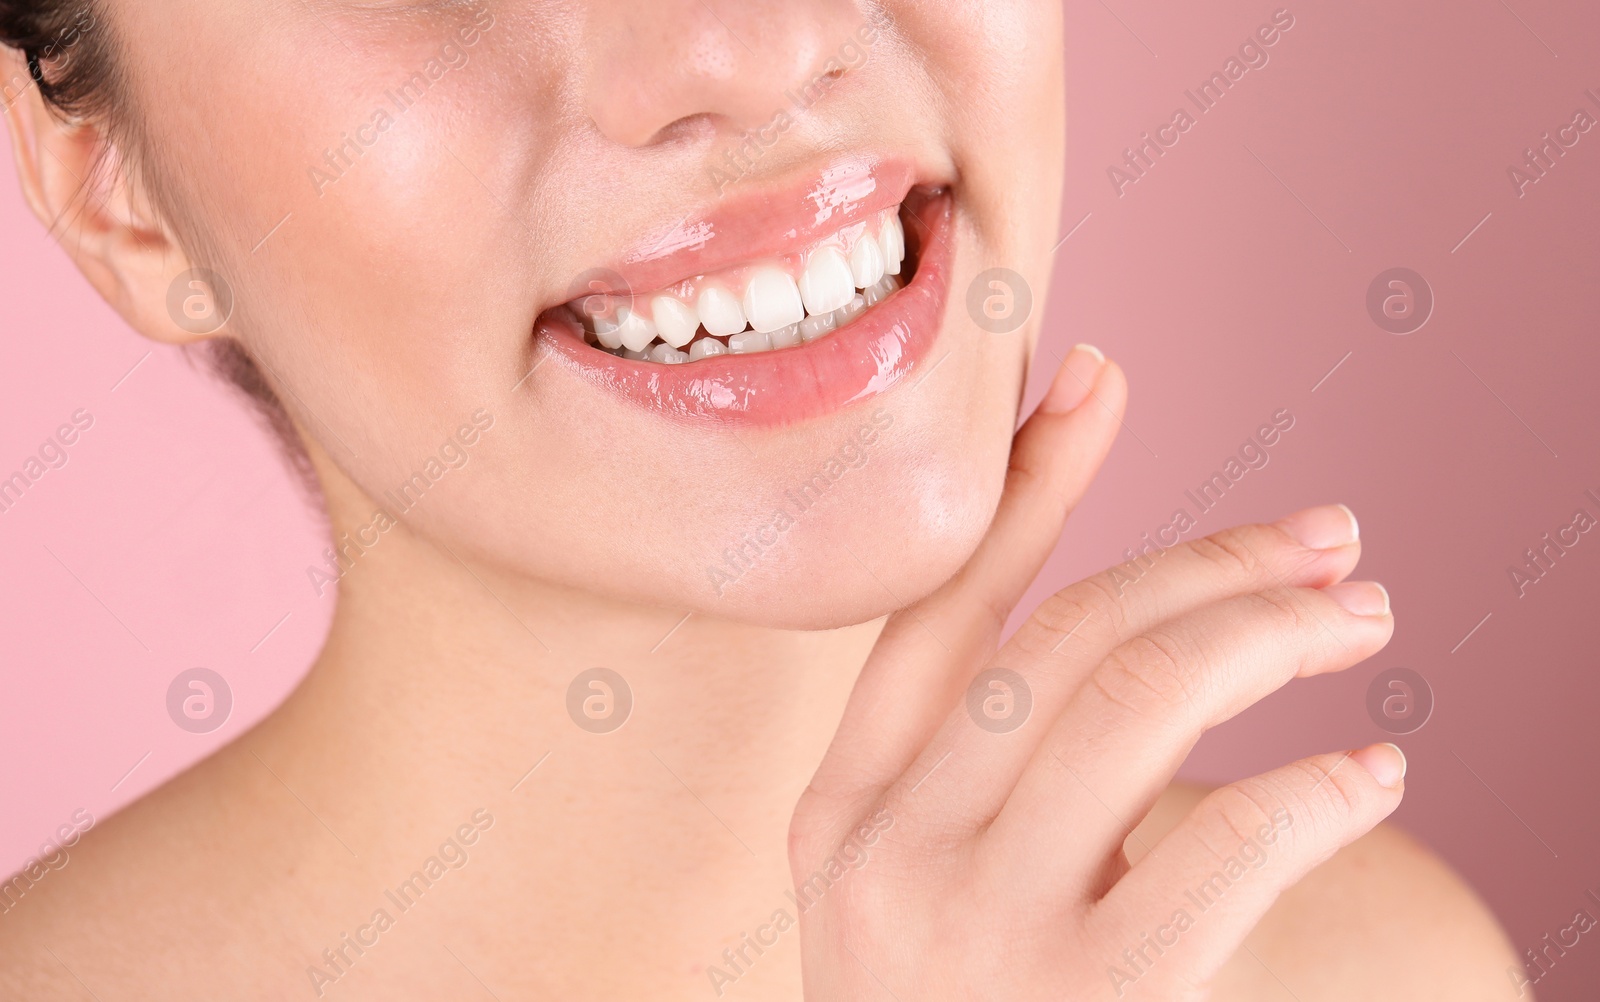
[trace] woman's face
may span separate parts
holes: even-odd
[[[347,479],[366,496],[341,518],[370,541],[379,506],[460,555],[603,595],[782,626],[821,628],[866,620],[928,592],[960,566],[987,525],[998,497],[1057,230],[1063,123],[1059,5],[1051,0],[882,4],[738,0],[400,2],[396,0],[148,0],[109,11],[131,99],[172,226],[233,292],[228,333],[246,342],[318,456],[325,477]],[[620,357],[597,342],[647,338],[649,318],[660,345],[743,319],[756,328],[741,347],[801,338],[797,348],[702,357],[680,364]],[[897,212],[908,249],[900,290],[859,312],[829,312],[893,262]],[[1030,317],[1007,320],[1007,289],[979,274],[999,267],[1019,274],[1034,294]],[[796,308],[825,319],[792,330]]]

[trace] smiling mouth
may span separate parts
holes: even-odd
[[[844,161],[826,168],[807,183],[774,186],[719,205],[624,254],[617,270],[598,268],[584,274],[603,278],[567,293],[571,298],[540,313],[533,328],[533,350],[575,377],[634,406],[674,419],[774,427],[815,418],[878,396],[902,384],[927,359],[940,335],[953,256],[955,198],[948,182],[920,179],[915,165],[899,161]]]
[[[589,345],[625,359],[665,365],[693,363],[717,356],[751,354],[795,347],[821,340],[878,306],[911,280],[916,260],[908,260],[904,225],[900,204],[834,230],[799,251],[777,258],[746,262],[644,295],[595,292],[563,305]]]

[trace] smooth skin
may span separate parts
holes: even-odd
[[[1127,565],[1057,592],[996,652],[999,626],[1033,576],[1109,441],[1122,393],[1120,373],[1108,367],[1085,405],[1061,415],[1052,410],[1061,397],[1076,398],[1078,354],[1016,440],[1007,494],[990,535],[963,573],[930,598],[892,617],[863,672],[837,737],[798,809],[791,843],[798,886],[853,836],[882,841],[862,870],[826,892],[803,924],[807,945],[833,962],[807,966],[808,998],[1324,998],[1483,999],[1512,997],[1499,981],[1511,952],[1482,909],[1442,868],[1387,831],[1345,856],[1334,856],[1399,806],[1405,761],[1391,745],[1315,756],[1205,794],[1167,786],[1200,735],[1291,680],[1350,667],[1383,648],[1395,626],[1386,591],[1372,582],[1346,582],[1360,555],[1356,523],[1342,507],[1312,509],[1270,526],[1246,526],[1172,548],[1132,584]],[[961,699],[975,663],[1005,666],[1023,676],[1033,697],[1028,725],[1001,735],[977,726]],[[1421,940],[1469,965],[1448,971],[1415,957]],[[1228,856],[1252,863],[1245,875],[1202,892]],[[1275,907],[1281,895],[1318,867],[1318,892]],[[1262,918],[1268,956],[1238,951]],[[1279,928],[1304,924],[1306,940],[1280,953]],[[1458,908],[1447,931],[1424,925],[1444,915],[1445,899]],[[1348,877],[1359,881],[1355,894],[1335,890]],[[1147,949],[1136,966],[1122,952]]]
[[[128,89],[124,128],[62,123],[30,91],[7,110],[25,195],[96,289],[146,336],[192,344],[165,312],[173,277],[198,264],[228,275],[239,305],[225,329],[261,359],[314,463],[335,535],[368,524],[378,499],[477,407],[496,416],[481,446],[341,581],[330,636],[309,676],[284,705],[231,745],[96,827],[0,923],[0,996],[44,1000],[318,998],[309,970],[387,908],[393,921],[319,993],[347,999],[716,998],[711,971],[872,818],[887,818],[866,858],[721,991],[734,999],[1188,999],[1508,999],[1512,953],[1483,905],[1435,859],[1379,823],[1404,794],[1388,749],[1331,752],[1211,793],[1167,785],[1197,735],[1297,676],[1343,669],[1382,647],[1394,625],[1375,588],[1348,581],[1360,552],[1341,509],[1323,509],[1177,546],[1125,590],[1105,574],[1063,591],[1001,648],[1001,628],[1111,446],[1127,394],[1120,369],[1074,352],[1042,409],[1014,431],[1038,322],[998,339],[967,322],[960,293],[986,267],[1009,266],[1043,290],[1059,207],[1063,127],[1059,6],[890,2],[891,28],[741,185],[790,183],[849,153],[905,156],[957,193],[951,298],[932,375],[882,396],[894,429],[768,561],[725,596],[707,595],[705,567],[742,523],[857,431],[862,410],[743,435],[657,420],[549,367],[528,376],[532,322],[584,270],[713,197],[706,166],[818,71],[865,17],[847,3],[491,3],[496,25],[362,160],[319,195],[305,172],[470,16],[462,4],[147,0],[104,11]],[[1109,973],[1268,821],[1275,830],[1263,856],[1156,961],[1119,986]],[[602,736],[577,729],[565,710],[568,682],[596,664],[621,671],[635,694],[627,726]],[[1005,734],[977,727],[964,704],[969,680],[994,665],[1025,677],[1034,700],[1026,724]],[[386,897],[480,812],[492,819],[420,901],[402,912]]]

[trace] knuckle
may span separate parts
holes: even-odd
[[[1348,755],[1329,765],[1315,759],[1299,762],[1294,765],[1310,783],[1310,792],[1307,796],[1309,810],[1317,816],[1326,817],[1341,821],[1357,816],[1363,812],[1364,801],[1363,790],[1355,775],[1348,772]]]
[[[1004,628],[1013,610],[1013,606],[1003,598],[991,592],[983,592],[977,610],[981,614],[980,631],[984,637],[1000,637],[1004,632]]]
[[[1257,840],[1264,829],[1275,828],[1279,810],[1283,810],[1282,804],[1270,795],[1258,784],[1247,781],[1222,788],[1211,794],[1212,830],[1229,840],[1229,845]]]
[[[1259,540],[1252,546],[1248,531],[1240,528],[1233,528],[1196,540],[1189,545],[1197,555],[1216,566],[1223,573],[1236,579],[1255,580],[1263,571]]]
[[[1153,708],[1171,710],[1187,706],[1193,694],[1193,679],[1178,648],[1167,639],[1147,634],[1132,639],[1107,655],[1093,675],[1096,686],[1115,703],[1135,712],[1145,712]]]
[[[1068,590],[1077,594],[1078,601],[1104,616],[1114,635],[1120,636],[1126,627],[1128,620],[1126,599],[1123,594],[1123,588],[1109,570],[1088,577]]]
[[[1014,496],[1036,496],[1045,494],[1048,486],[1048,479],[1036,465],[1028,461],[1014,448],[1009,459],[1006,475],[1005,492]]]
[[[1035,620],[1053,635],[1061,636],[1078,631],[1078,635],[1083,635],[1082,627],[1093,626],[1099,631],[1109,627],[1113,635],[1119,634],[1124,620],[1122,601],[1115,589],[1103,575],[1095,575],[1057,592],[1039,606],[1034,615]]]
[[[1067,634],[1096,611],[1093,605],[1084,601],[1082,593],[1074,586],[1053,595],[1039,606],[1034,614],[1034,619],[1051,634]]]
[[[1330,656],[1337,657],[1327,626],[1316,614],[1301,591],[1293,588],[1282,588],[1253,593],[1246,597],[1272,625],[1273,634],[1265,640],[1275,646],[1273,664],[1282,669],[1281,681],[1325,667]]]
[[[1049,466],[1025,459],[1014,449],[1010,458],[1003,492],[1031,513],[1029,517],[1047,524],[1058,525],[1063,524],[1070,513],[1069,501],[1052,475]]]
[[[1121,589],[1112,579],[1109,572],[1100,572],[1068,588],[1066,592],[1076,593],[1080,602],[1099,607],[1112,607],[1119,606],[1123,599]]]
[[[1276,588],[1252,593],[1248,597],[1247,601],[1254,603],[1260,612],[1286,633],[1297,635],[1305,634],[1318,626],[1302,598],[1293,589]]]

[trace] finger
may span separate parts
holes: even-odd
[[[1385,589],[1372,582],[1348,582],[1321,590],[1273,589],[1220,601],[1156,626],[1111,651],[1059,716],[983,841],[996,859],[1024,861],[1032,885],[1044,896],[1081,893],[1096,880],[1098,862],[1116,852],[1171,779],[1203,732],[1243,711],[1293,679],[1346,669],[1378,652],[1391,638],[1394,623]]]
[[[1353,752],[1316,756],[1210,793],[1181,824],[1160,841],[1090,912],[1087,930],[1109,967],[1107,974],[1120,997],[1165,998],[1175,985],[1206,984],[1236,951],[1279,894],[1346,845],[1368,832],[1397,807],[1403,795],[1405,758],[1398,748],[1384,743]]]
[[[1221,600],[1274,587],[1318,587],[1344,578],[1360,557],[1354,518],[1340,505],[1301,511],[1274,526],[1245,526],[1134,556],[1134,560],[1071,586],[1045,602],[976,678],[891,796],[898,802],[897,817],[906,820],[903,837],[924,820],[942,838],[975,834],[995,818],[1053,722],[1091,672],[1117,646],[1168,619]]]
[[[997,638],[1007,618],[1058,543],[1067,518],[1081,500],[1108,453],[1119,428],[1126,401],[1126,384],[1119,369],[1091,346],[1079,345],[1068,355],[1046,397],[1015,437],[1004,489],[994,521],[974,554],[955,577],[918,608],[919,615],[942,623],[977,629],[988,637]]]
[[[977,661],[996,642],[1006,616],[1059,537],[1065,519],[1084,494],[1108,452],[1118,427],[1127,389],[1120,370],[1093,348],[1078,346],[1065,360],[1049,393],[1015,437],[1006,483],[993,524],[971,559],[952,580],[925,599],[891,616],[855,687],[830,751],[813,779],[812,791],[851,801],[870,800],[905,770],[949,711]]]

